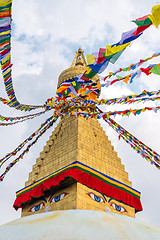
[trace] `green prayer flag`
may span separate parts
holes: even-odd
[[[155,65],[152,69],[151,67],[151,70],[149,72],[159,75],[160,75],[160,66],[157,66],[160,64]]]
[[[131,21],[133,22],[138,26],[145,26],[153,23],[152,22],[150,19],[151,18],[147,18],[144,20],[135,20]]]
[[[128,71],[129,67],[125,67],[127,68],[122,68],[123,71]]]
[[[117,79],[122,79],[124,77],[116,75]]]
[[[108,56],[105,56],[105,53],[102,52],[102,55],[109,61],[113,64],[115,63],[124,51],[126,48],[124,48],[124,49],[118,52]]]
[[[85,73],[84,76],[85,77],[89,78],[87,79],[92,79],[97,73],[92,70],[88,73]]]

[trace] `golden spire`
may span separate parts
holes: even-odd
[[[62,72],[59,77],[58,82],[58,88],[60,84],[65,81],[69,79],[71,79],[85,72],[86,70],[87,63],[86,62],[84,55],[84,51],[81,50],[81,48],[79,48],[78,51],[74,52],[76,53],[76,56],[75,56],[73,61],[70,67]]]
[[[80,65],[86,67],[87,65],[85,58],[83,53],[85,52],[81,50],[81,47],[80,49],[79,47],[78,52],[76,50],[76,55],[70,67],[72,67]]]

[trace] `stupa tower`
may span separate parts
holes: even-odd
[[[104,131],[97,120],[92,118],[83,118],[72,116],[65,116],[60,121],[50,137],[47,143],[33,167],[32,171],[29,175],[29,180],[25,183],[25,187],[17,192],[17,198],[14,204],[14,208],[22,207],[22,217],[37,213],[48,211],[76,209],[89,210],[108,211],[132,217],[135,217],[135,212],[142,210],[140,200],[140,193],[136,190],[132,188],[132,184],[128,178],[128,174],[125,170],[125,168],[110,142]],[[69,79],[72,79],[78,75],[82,74],[86,68],[86,62],[82,51],[80,48],[76,54],[71,67],[65,70],[59,75],[58,86],[63,82]],[[95,110],[86,108],[79,111],[93,111]],[[97,74],[94,79],[99,79]],[[65,110],[70,112],[70,109]]]

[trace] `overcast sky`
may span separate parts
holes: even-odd
[[[80,47],[84,50],[85,55],[99,50],[99,48],[119,41],[122,33],[136,27],[136,25],[130,21],[150,13],[152,6],[160,2],[152,0],[73,0],[61,0],[57,1],[53,0],[13,0],[13,12],[12,16],[13,20],[12,45],[13,81],[18,100],[22,103],[29,104],[42,104],[49,98],[55,96],[57,82],[59,75],[62,71],[70,66],[75,55],[75,51]],[[136,214],[136,218],[160,227],[160,207],[159,209],[160,195],[159,187],[160,179],[160,170],[158,170],[139,155],[127,144],[122,140],[118,141],[118,137],[117,133],[102,121],[100,121],[126,169],[129,174],[129,180],[133,182],[133,187],[142,192],[141,198],[144,211]],[[52,128],[33,146],[31,150],[8,174],[2,183],[0,183],[0,194],[1,198],[0,211],[0,225],[20,217],[20,209],[16,212],[12,207],[15,197],[15,192],[23,187],[34,164],[49,137],[54,129]],[[156,113],[148,111],[138,116],[122,117],[116,117],[115,120],[135,136],[159,153],[160,137],[160,111]],[[114,65],[110,64],[103,74],[104,77],[109,71],[117,70],[120,67],[127,67],[127,66],[160,51],[159,45],[160,39],[160,30],[152,26],[138,39],[128,48]],[[8,127],[0,127],[0,158],[12,151],[41,125],[51,113],[49,113],[44,116],[19,124]],[[137,94],[145,90],[151,91],[160,89],[160,76],[152,75],[148,77],[142,74],[141,78],[135,80],[132,84],[118,83],[107,89],[103,89],[100,98],[106,98],[119,97],[133,93]],[[140,108],[144,106],[158,106],[157,102],[143,104],[119,106],[114,105],[112,108],[105,108],[105,111],[112,109],[113,110],[136,108]],[[24,113],[0,104],[1,115],[8,116],[22,116]],[[0,97],[7,98],[4,87],[2,77],[0,77]],[[153,60],[147,63],[160,63],[160,57]]]

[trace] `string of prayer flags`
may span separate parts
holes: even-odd
[[[156,107],[147,107],[140,109],[130,109],[122,111],[117,111],[109,112],[105,113],[105,118],[106,117],[109,118],[111,116],[121,115],[124,116],[130,116],[131,113],[135,115],[136,116],[146,111],[154,111],[156,113],[160,108],[160,106]],[[103,118],[104,116],[104,115],[102,116]]]
[[[109,99],[91,100],[87,100],[83,98],[79,97],[63,99],[57,102],[55,98],[51,98],[47,100],[45,104],[45,108],[49,110],[54,108],[56,110],[60,109],[62,110],[66,108],[67,107],[76,107],[83,108],[88,106],[94,108],[94,106],[99,105],[104,105],[123,104],[131,104],[137,102],[137,103],[149,101],[155,101],[160,100],[160,90],[156,91],[148,91],[144,90],[142,93],[138,94],[134,94],[117,98]]]
[[[11,62],[11,24],[12,4],[12,0],[2,0],[4,1],[0,1],[0,59],[2,74],[4,82],[5,88],[5,89],[10,100],[10,104],[12,107],[16,107],[21,104],[17,100],[13,86],[11,70],[12,65]],[[26,111],[28,111],[28,108],[26,108]]]
[[[120,68],[114,72],[109,72],[109,74],[103,78],[104,82],[107,78],[110,78],[120,72],[121,72],[125,71],[123,72],[134,70],[138,67],[142,65],[144,63],[156,57],[159,57],[160,56],[160,52],[156,53],[155,53],[150,57],[148,57],[144,59],[140,59],[139,62],[132,64],[131,63],[128,67]]]
[[[16,163],[20,161],[20,159],[23,159],[23,156],[27,153],[28,153],[30,149],[38,140],[50,127],[52,127],[55,122],[56,122],[57,118],[54,118],[54,119],[48,122],[47,126],[46,126],[39,131],[38,135],[32,143],[28,145],[24,151],[14,160],[10,163],[9,164],[6,168],[2,175],[0,177],[0,181],[4,181],[3,180],[5,176],[11,169]]]
[[[138,103],[143,102],[143,103],[147,101],[155,101],[159,100],[159,97],[156,97],[160,95],[160,90],[156,91],[147,91],[145,90],[140,94],[125,96],[123,96],[119,98],[109,99],[93,100],[85,100],[84,102],[89,104],[96,105],[96,104],[101,105],[103,104],[108,105],[112,105],[117,103],[120,104],[131,104],[136,102]],[[68,99],[67,102],[71,104],[72,103],[72,99]],[[61,104],[62,105],[63,105],[67,103],[62,101]],[[87,90],[86,94],[89,94],[87,93],[91,90]],[[102,88],[103,87],[105,86],[101,84]],[[81,97],[80,94],[79,97]],[[75,101],[74,98],[73,101]],[[83,100],[80,101],[83,102]],[[152,99],[151,97],[152,95]],[[77,100],[78,102],[78,99]],[[60,108],[60,105],[59,106]]]
[[[143,103],[147,101],[155,101],[160,100],[160,90],[158,91],[148,91],[144,90],[141,94],[132,95],[124,96],[119,98],[109,99],[105,99],[107,100],[103,99],[94,101],[94,104],[101,105],[105,104],[105,105],[122,104],[131,104],[136,102],[138,103],[143,102]],[[159,96],[157,97],[152,97],[154,96]]]
[[[129,31],[122,34],[121,39],[118,43],[112,45],[108,45],[107,44],[106,49],[102,48],[99,49],[99,53],[94,53],[87,56],[88,66],[91,70],[90,69],[90,74],[93,69],[95,73],[100,73],[94,69],[97,69],[94,66],[105,63],[106,67],[107,65],[107,61],[112,62],[110,63],[115,63],[117,60],[121,55],[125,49],[129,46],[131,42],[141,36],[144,30],[145,30],[149,27],[156,22],[156,27],[159,23],[159,17],[158,12],[160,15],[160,5],[158,5],[152,8],[152,15],[147,15],[141,18],[135,20],[134,22],[138,25],[137,29],[134,29]],[[87,76],[86,76],[84,72],[84,76],[89,77],[88,76],[88,74],[86,71]],[[155,8],[156,10],[156,15],[155,12]],[[100,74],[102,72],[101,70]]]
[[[11,25],[12,5],[12,0],[1,0],[0,3],[0,61],[2,73],[3,78],[6,92],[10,100],[6,100],[0,97],[0,101],[7,105],[11,107],[13,107],[18,110],[25,111],[30,111],[44,106],[34,106],[22,104],[20,104],[16,97],[16,96],[13,85],[12,79],[12,75],[11,50]]]
[[[102,100],[96,100],[96,98],[93,98],[91,94],[90,98],[88,97],[91,91],[92,92],[96,90],[100,90],[99,85],[100,84],[96,85],[96,81],[89,83],[83,87],[83,92],[81,91],[76,97],[76,95],[71,97],[73,98],[80,97],[88,96],[84,99],[90,101],[94,100],[96,102],[94,103],[98,103]],[[125,98],[128,98],[124,101],[124,97],[122,98],[111,99],[105,100],[107,102],[104,104],[108,104],[108,102],[112,102],[113,104],[116,103],[120,103],[122,99],[123,101],[123,102],[128,103],[139,102],[143,101],[143,102],[147,101],[151,101],[151,98],[148,98],[147,97],[142,99],[132,101],[130,100],[134,100],[133,99],[131,95]],[[150,92],[145,90],[140,94],[139,93],[137,97],[144,97],[146,94],[149,97],[152,95],[159,95],[159,91]],[[122,80],[127,83],[129,79],[127,75],[126,80],[124,80],[126,78],[121,78],[111,81],[110,80],[110,84],[112,84],[116,82],[116,81],[120,81]],[[101,83],[101,87],[109,86],[108,82],[104,83],[106,84]],[[134,73],[131,77],[132,82],[133,80],[133,79],[137,74]],[[158,96],[157,98],[152,98],[152,101],[159,100]],[[48,106],[46,101],[45,105],[46,103],[45,107]],[[63,99],[59,99],[59,103],[61,100]],[[65,101],[65,97],[63,100]],[[120,102],[118,101],[119,99],[120,101]],[[55,101],[54,104],[56,101],[55,99]],[[98,85],[98,89],[97,87]],[[135,96],[136,98],[136,95]],[[68,102],[68,99],[67,100]]]
[[[134,78],[139,77],[140,77],[140,76],[142,72],[146,74],[147,76],[151,74],[152,73],[157,74],[155,75],[160,75],[160,63],[156,64],[154,64],[150,65],[145,68],[141,68],[137,70],[137,71],[123,77],[121,76],[116,75],[117,78],[113,80],[108,80],[103,84],[100,85],[103,87],[107,87],[111,85],[112,85],[117,82],[122,81],[126,83],[132,83]],[[106,77],[103,77],[105,78],[101,78],[104,80],[106,80]]]
[[[99,53],[97,54],[88,55],[87,58],[88,63],[86,72],[85,72],[81,78],[87,81],[89,79],[93,78],[97,73],[101,73],[108,65],[108,61],[111,61],[113,64],[117,60],[127,46],[129,46],[131,42],[141,35],[143,31],[149,27],[151,24],[152,26],[152,22],[149,17],[148,19],[149,14],[147,16],[143,17],[144,22],[142,23],[141,21],[141,25],[138,28],[122,34],[121,41],[116,44],[107,46],[106,49],[100,48]],[[121,80],[125,81],[127,83],[128,81],[132,82],[135,77],[140,73],[138,72],[134,74],[132,74],[123,78],[117,78],[117,79],[110,82],[106,86],[112,85],[114,83]],[[103,66],[104,63],[104,68]]]
[[[44,108],[44,105],[33,105],[19,104],[15,105],[14,102],[11,101],[0,97],[0,102],[2,102],[4,104],[9,105],[7,106],[12,107],[18,110],[24,111],[28,111],[35,110],[40,108]]]
[[[22,120],[13,122],[5,123],[0,123],[0,126],[9,126],[13,125],[24,122],[25,121],[29,119],[24,119]]]
[[[119,134],[119,140],[122,138],[125,142],[129,144],[134,150],[149,162],[152,164],[154,164],[159,170],[160,168],[160,155],[146,145],[142,142],[140,141],[131,134],[121,126],[114,121],[113,119],[109,118],[110,119],[105,119],[105,120],[109,125],[110,126]]]
[[[8,159],[9,161],[9,158],[16,155],[24,146],[36,136],[42,131],[42,129],[46,127],[50,122],[50,121],[54,120],[52,119],[57,117],[56,114],[54,114],[49,118],[42,124],[41,125],[33,134],[26,139],[14,150],[6,155],[6,156],[1,159],[0,160],[0,168]]]
[[[0,4],[0,37],[0,60],[3,78],[6,91],[9,98],[15,104],[19,104],[16,98],[13,86],[11,72],[11,66],[12,68],[11,59],[11,18],[12,4],[12,0],[7,0],[9,1],[1,1]]]
[[[66,115],[67,116],[72,116],[88,118],[89,117],[93,118],[93,117],[97,119],[103,118],[107,118],[108,119],[112,116],[120,115],[124,116],[128,116],[129,117],[131,113],[135,115],[136,116],[146,111],[154,111],[156,114],[159,109],[160,111],[160,106],[156,107],[147,107],[140,109],[131,109],[120,111],[113,111],[105,112],[98,114],[100,113],[91,113],[77,112],[71,111],[73,112],[68,112],[62,113],[61,111],[60,116]]]
[[[32,114],[24,116],[12,117],[7,117],[0,115],[0,121],[4,121],[2,122],[7,121],[8,122],[9,121],[13,123],[14,125],[14,121],[17,121],[17,119],[19,123],[22,119],[23,121],[27,120],[32,119],[38,116],[42,116],[41,115],[46,113],[46,112],[50,110],[45,109],[47,110],[42,111],[44,112],[35,113],[37,114]]]
[[[110,126],[119,134],[119,140],[122,138],[125,142],[129,144],[131,147],[132,148],[139,154],[149,162],[152,164],[154,164],[159,170],[160,168],[160,155],[153,150],[142,142],[135,137],[125,129],[114,121],[113,119],[109,118],[103,118],[109,125]],[[100,114],[104,114],[103,113],[97,106],[97,108],[100,113]]]
[[[87,56],[88,65],[87,66],[86,70],[83,75],[80,75],[76,77],[87,82],[91,79],[97,74],[99,74],[103,72],[106,68],[108,66],[109,62],[115,63],[120,56],[123,52],[130,44],[133,40],[137,39],[143,32],[147,28],[152,25],[153,18],[158,24],[158,17],[157,12],[159,12],[160,6],[159,4],[156,8],[156,13],[156,14],[151,13],[153,14],[152,19],[148,17],[152,15],[148,15],[140,19],[136,19],[135,22],[138,26],[136,30],[134,29],[130,31],[123,33],[121,39],[118,43],[111,45],[106,46],[106,48],[100,48],[98,53],[91,54]],[[73,86],[70,82],[74,82],[76,87],[78,87],[78,90],[81,89],[82,82],[78,86],[74,77],[72,80],[66,81],[60,85],[56,93],[58,95],[58,99],[65,97],[73,97],[77,95],[77,89],[73,88]],[[93,91],[93,96],[89,96],[90,100],[94,95],[94,99],[98,98],[97,97],[97,92]],[[128,82],[128,79],[124,79],[124,81]],[[155,10],[152,9],[153,13]],[[69,83],[68,88],[67,87],[67,83],[68,85]],[[98,91],[98,88],[95,90]],[[132,77],[133,79],[133,74]]]

